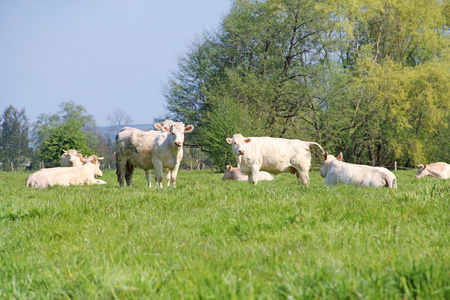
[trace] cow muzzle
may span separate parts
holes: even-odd
[[[243,155],[244,154],[244,150],[239,150],[239,155]]]
[[[176,141],[175,144],[175,146],[180,147],[182,146],[182,142],[178,141]]]

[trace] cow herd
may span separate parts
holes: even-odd
[[[324,158],[320,174],[325,180],[325,185],[336,185],[341,184],[365,187],[382,187],[397,188],[396,176],[386,168],[346,163],[342,161],[342,152],[336,157],[325,152],[318,143],[299,140],[267,137],[245,137],[240,134],[236,134],[225,140],[230,145],[237,162],[237,167],[227,166],[222,180],[247,181],[255,186],[260,181],[268,181],[275,180],[271,174],[278,174],[284,172],[295,174],[299,183],[305,186],[309,185],[309,171],[311,164],[310,146],[316,146],[322,151]],[[122,128],[116,137],[116,173],[120,188],[124,187],[125,180],[128,187],[132,185],[132,177],[136,166],[144,170],[149,187],[151,187],[151,170],[153,169],[156,183],[156,187],[163,187],[163,180],[168,185],[176,186],[177,174],[183,154],[184,133],[193,132],[194,126],[170,120],[155,124],[156,130],[143,131],[129,127]],[[100,160],[104,157],[91,156],[85,158],[77,149],[64,150],[61,159],[61,167],[42,169],[28,176],[25,185],[37,188],[45,188],[57,185],[65,186],[89,184],[106,184],[106,181],[95,179],[102,175]],[[450,178],[450,165],[442,162],[425,165],[418,165],[418,171],[415,177],[420,178],[427,176],[441,178]]]

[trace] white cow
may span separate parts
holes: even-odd
[[[222,179],[223,181],[227,180],[242,181],[247,181],[248,179],[248,175],[242,174],[240,170],[236,167],[232,167],[231,165],[227,165]],[[274,180],[274,177],[270,174],[268,172],[260,171],[258,174],[258,181],[270,181]]]
[[[166,126],[168,129],[174,122],[175,124],[175,121],[168,119],[164,121],[163,122],[154,124],[155,128],[161,131],[161,132],[163,131],[163,127]],[[163,170],[166,172],[165,179],[166,185],[169,186],[170,186],[171,171],[167,169]],[[151,172],[150,170],[149,172]]]
[[[427,176],[439,178],[446,179],[450,178],[450,165],[446,163],[442,162],[438,162],[436,163],[432,163],[427,165],[423,165],[421,164],[416,167],[418,167],[418,171],[416,175],[415,174],[415,178],[422,178]]]
[[[86,160],[79,151],[73,149],[65,150],[63,149],[64,152],[61,157],[61,164],[60,162],[61,167],[75,167],[82,166],[85,162]]]
[[[226,141],[232,145],[232,149],[238,163],[238,167],[243,173],[248,174],[248,181],[256,185],[258,181],[258,174],[260,170],[269,172],[273,174],[277,174],[283,172],[290,172],[297,175],[298,182],[306,186],[310,185],[308,172],[311,164],[311,155],[309,147],[312,145],[316,145],[323,151],[322,147],[318,144],[314,142],[306,142],[301,140],[264,137],[245,137],[240,134],[234,134],[232,138],[227,138]]]
[[[120,187],[124,187],[124,178],[128,186],[132,186],[132,177],[135,166],[145,170],[148,186],[151,187],[151,169],[153,169],[157,187],[162,187],[163,169],[166,168],[171,171],[171,176],[172,186],[176,187],[176,179],[178,170],[183,154],[184,133],[193,132],[194,126],[190,125],[186,126],[181,122],[175,122],[168,126],[162,126],[163,132],[153,131],[142,131],[134,128],[126,127],[122,129],[116,137],[116,164],[117,168],[116,172]]]
[[[320,171],[320,175],[325,178],[325,185],[339,185],[337,184],[351,185],[365,187],[382,187],[397,188],[397,184],[395,175],[384,167],[375,167],[346,163],[342,161],[342,153],[339,154],[337,158],[332,155],[330,155],[326,152],[324,156],[324,161]]]
[[[163,123],[158,123],[154,124],[155,128],[161,131],[163,131],[163,127],[166,126],[167,128],[171,128],[170,127],[173,123],[177,123],[175,121],[168,119],[162,122]]]
[[[95,177],[103,176],[100,167],[100,161],[104,158],[94,155],[88,158],[83,166],[69,168],[65,167],[58,167],[45,169],[42,169],[28,176],[26,183],[26,186],[30,186],[36,188],[46,188],[57,185],[65,186],[89,184],[106,184],[104,181],[95,179]]]

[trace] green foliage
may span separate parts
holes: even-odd
[[[61,104],[57,114],[51,115],[41,114],[38,118],[38,120],[34,126],[33,135],[38,146],[37,153],[39,158],[43,160],[46,165],[51,165],[55,166],[59,164],[63,150],[75,149],[80,151],[84,155],[100,154],[96,150],[99,144],[99,140],[95,128],[95,121],[92,115],[88,114],[85,108],[80,105],[76,105],[72,100]]]
[[[449,299],[450,237],[448,233],[450,181],[430,178],[414,180],[415,170],[395,172],[399,189],[394,191],[384,188],[360,188],[349,186],[325,186],[318,172],[310,172],[311,183],[308,189],[299,185],[292,174],[278,174],[273,182],[260,182],[256,187],[244,182],[221,182],[222,174],[212,174],[208,171],[180,171],[176,188],[147,189],[144,171],[136,170],[134,188],[119,189],[113,170],[104,170],[105,185],[73,187],[55,187],[44,190],[35,190],[24,185],[28,172],[0,172],[0,298],[147,299],[280,299]]]
[[[25,114],[25,110],[23,109],[19,111],[11,105],[4,110],[1,124],[0,147],[0,161],[6,165],[12,162],[13,164],[29,162],[31,155],[31,149],[29,146],[29,140],[28,135],[29,127],[28,120]]]
[[[45,163],[59,163],[63,150],[75,149],[84,155],[91,155],[93,151],[87,146],[87,139],[81,129],[80,124],[73,120],[68,121],[60,124],[59,127],[54,128],[50,131],[49,135],[43,142],[40,148],[39,155]]]
[[[408,167],[423,161],[433,159],[443,160],[447,155],[445,143],[440,142],[429,151],[436,138],[449,141],[448,129],[450,72],[448,22],[448,1],[431,0],[423,1],[416,0],[402,1],[363,0],[351,1],[267,0],[263,1],[235,1],[216,32],[208,33],[193,45],[189,53],[180,60],[179,68],[166,87],[168,107],[174,119],[188,120],[196,125],[196,132],[193,136],[194,143],[215,157],[215,162],[221,166],[228,161],[230,151],[223,143],[223,136],[246,131],[253,134],[317,141],[328,151],[343,152],[348,161],[376,165],[392,165],[395,160]],[[248,120],[253,126],[241,121]]]

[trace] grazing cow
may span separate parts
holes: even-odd
[[[231,165],[227,165],[222,179],[223,181],[227,180],[242,181],[247,181],[248,179],[248,175],[242,174],[240,170],[236,167],[232,167]],[[268,172],[260,171],[258,174],[258,180],[261,181],[270,181],[274,180],[274,177],[270,174]]]
[[[325,185],[336,185],[341,184],[365,187],[387,187],[396,189],[397,187],[396,178],[394,174],[385,168],[381,167],[375,167],[346,163],[342,161],[342,153],[339,154],[337,158],[332,155],[330,155],[326,152],[324,156],[324,161],[320,171],[320,175],[325,178]]]
[[[439,178],[446,179],[450,178],[450,165],[446,163],[442,162],[436,162],[438,163],[433,163],[426,165],[419,164],[417,167],[418,167],[418,171],[416,175],[415,174],[415,178],[422,178],[427,176]]]
[[[89,184],[105,184],[105,181],[95,179],[95,177],[103,176],[100,167],[100,161],[104,158],[94,155],[86,159],[84,166],[68,168],[64,167],[58,167],[45,169],[41,169],[27,177],[26,186],[30,186],[36,188],[46,188],[57,185],[65,186]]]
[[[132,177],[135,166],[145,170],[148,186],[151,187],[151,169],[153,169],[157,187],[162,187],[163,169],[165,168],[170,170],[172,186],[176,187],[176,179],[178,170],[183,154],[184,133],[193,132],[194,126],[190,125],[186,126],[181,122],[173,122],[170,126],[164,125],[162,128],[163,132],[153,131],[142,131],[134,128],[126,127],[122,129],[116,137],[116,172],[120,187],[124,187],[124,178],[128,186],[132,186]]]
[[[269,172],[273,174],[277,174],[283,172],[290,172],[297,175],[298,182],[306,186],[310,185],[308,172],[311,164],[311,155],[309,147],[312,145],[316,145],[324,152],[321,146],[314,142],[307,142],[299,140],[265,137],[244,137],[240,134],[234,134],[232,138],[227,138],[226,141],[232,145],[232,149],[238,163],[238,167],[243,173],[248,174],[248,181],[256,186],[259,179],[258,177],[260,170]]]
[[[60,162],[61,167],[77,167],[82,166],[85,162],[86,160],[79,151],[72,149],[67,150],[67,151],[63,149],[64,152],[61,157],[61,164]]]

